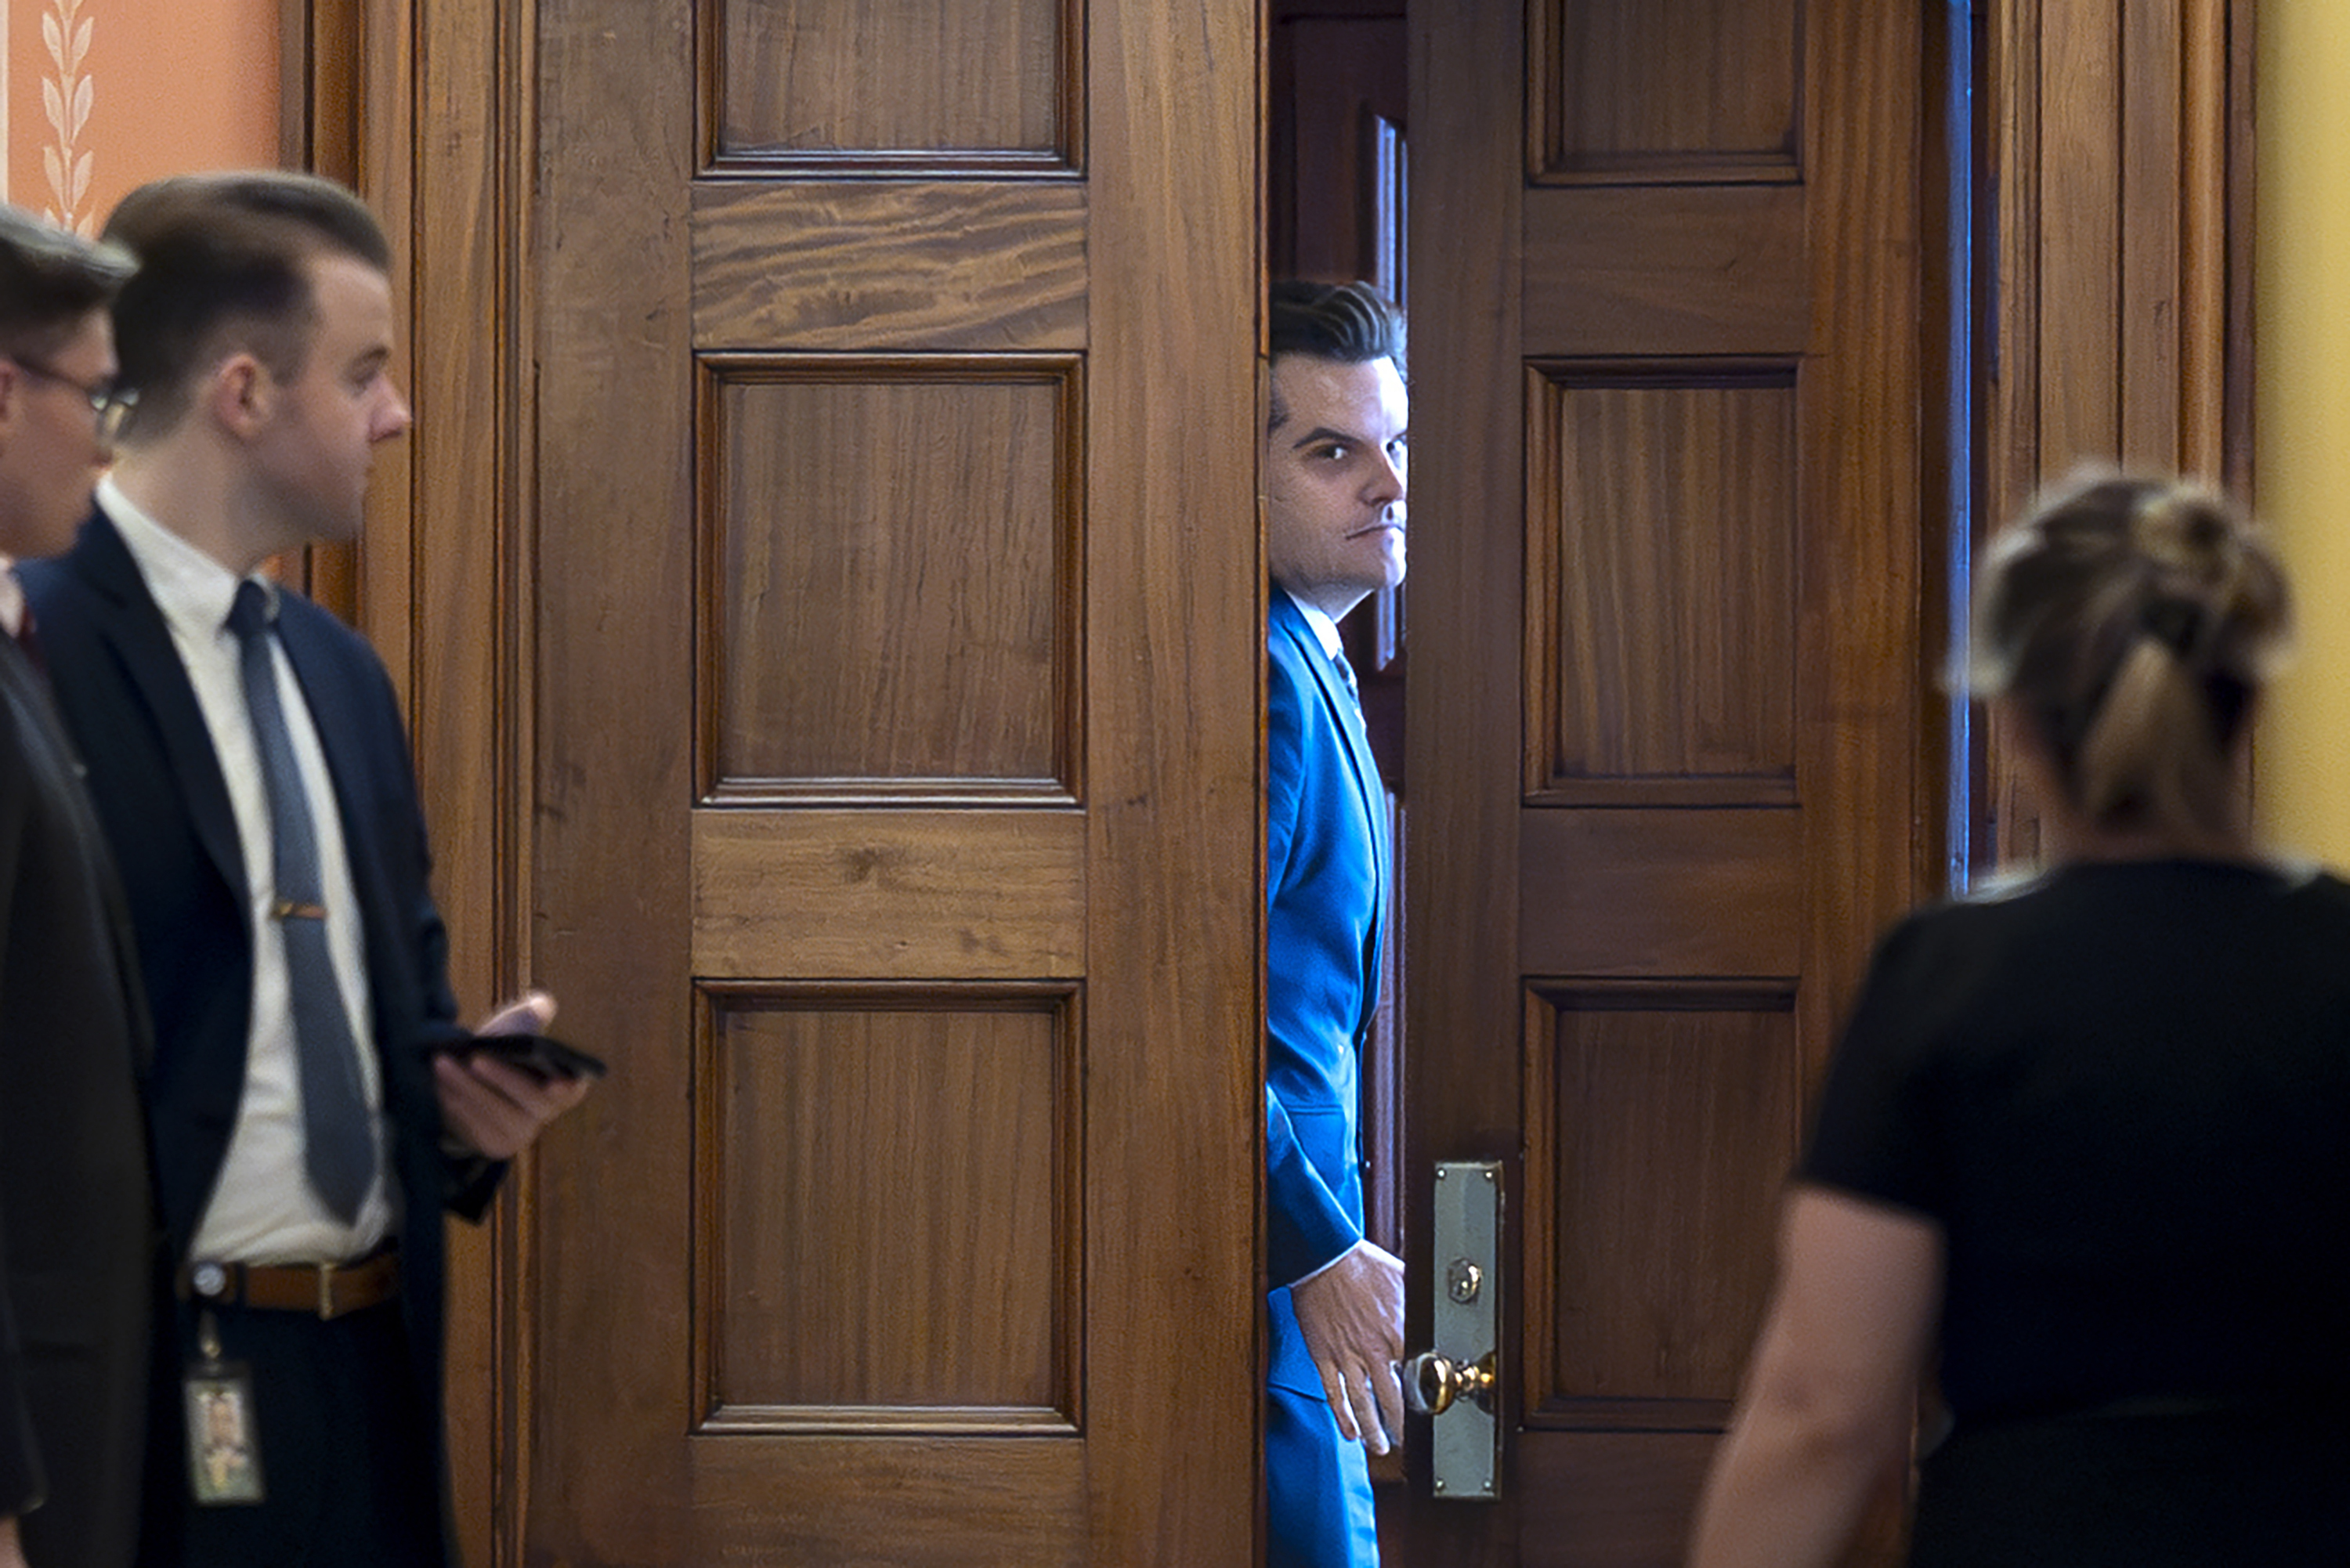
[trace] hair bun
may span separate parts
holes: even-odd
[[[2234,749],[2258,687],[2282,657],[2291,625],[2290,596],[2280,562],[2246,514],[2228,498],[2201,485],[2101,470],[2048,493],[1981,558],[1970,670],[1981,694],[2009,696],[2022,707],[2073,805],[2098,826],[2155,826],[2180,835],[2224,837],[2236,819]]]
[[[2212,618],[2207,607],[2181,598],[2164,596],[2147,599],[2139,609],[2140,630],[2170,650],[2181,662],[2193,663]]]
[[[2225,576],[2233,559],[2241,556],[2238,524],[2221,498],[2191,485],[2145,483],[2137,504],[2130,511],[2129,537],[2132,547],[2151,563],[2206,584]]]

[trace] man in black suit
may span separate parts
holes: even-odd
[[[440,1210],[479,1215],[505,1161],[586,1092],[581,1081],[543,1080],[484,1056],[462,1056],[415,780],[391,684],[368,645],[316,606],[257,574],[269,556],[357,534],[371,452],[411,421],[389,372],[393,328],[389,247],[372,215],[344,188],[311,176],[258,172],[172,177],[140,188],[114,211],[106,233],[140,258],[113,313],[124,380],[140,401],[71,556],[26,574],[67,720],[88,763],[90,791],[124,873],[157,1039],[147,1097],[161,1211],[178,1277],[177,1353],[150,1504],[172,1522],[155,1563],[448,1566],[452,1561],[442,1423],[443,1257]],[[537,994],[505,1010],[484,1029],[543,1028],[552,1003]]]
[[[33,655],[19,588],[0,564],[0,1568],[129,1568],[137,1540],[150,1342],[160,1274],[139,1083],[151,1046],[135,992],[129,927],[105,846]],[[70,544],[120,419],[107,304],[130,270],[130,259],[0,205],[0,553],[23,557],[54,555]]]

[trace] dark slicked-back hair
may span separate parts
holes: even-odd
[[[114,317],[122,382],[140,397],[125,438],[170,430],[184,415],[196,374],[231,348],[250,351],[278,378],[296,378],[307,354],[317,310],[307,266],[319,255],[343,255],[389,274],[390,245],[373,213],[346,187],[315,175],[275,170],[174,175],[145,184],[123,199],[109,218],[105,235],[137,255],[140,267],[115,302]]]
[[[1388,358],[1408,384],[1405,319],[1399,308],[1371,285],[1358,281],[1335,284],[1287,278],[1271,284],[1268,294],[1268,357],[1274,363],[1292,354],[1351,365]],[[1287,416],[1276,394],[1269,413],[1269,429],[1278,428]]]
[[[16,206],[0,203],[0,355],[44,358],[60,348],[93,312],[109,305],[132,273],[132,258],[118,246],[84,240]]]

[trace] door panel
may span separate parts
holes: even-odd
[[[1787,4],[1733,5],[1715,0],[1529,0],[1527,23],[1534,35],[1529,55],[1539,66],[1534,176],[1539,183],[1587,179],[1607,182],[1635,173],[1667,180],[1716,182],[1731,169],[1783,170],[1792,162],[1789,135],[1802,81],[1799,13]]]
[[[1074,987],[802,988],[788,1004],[740,984],[704,988],[708,1116],[697,1179],[710,1216],[700,1302],[714,1331],[702,1340],[703,1431],[1076,1432],[1077,1213],[1076,1007]],[[876,1168],[876,1152],[953,1173],[953,1183]]]
[[[1795,1089],[1786,1067],[1794,1043],[1790,990],[1733,981],[1656,983],[1589,981],[1530,984],[1526,1020],[1523,1388],[1528,1428],[1591,1432],[1720,1424],[1751,1345],[1750,1305],[1769,1284],[1768,1254],[1753,1243],[1774,1228],[1773,1185],[1784,1168],[1785,1136],[1795,1116]]]
[[[1472,0],[1412,13],[1415,472],[1409,743],[1416,853],[1408,873],[1410,1169],[1441,1159],[1500,1159],[1509,1167],[1513,1300],[1503,1310],[1505,1499],[1495,1505],[1431,1501],[1421,1474],[1390,1532],[1405,1563],[1672,1563],[1769,1291],[1778,1188],[1798,1148],[1804,1101],[1876,931],[1920,889],[1928,826],[1914,811],[1926,699],[1921,633],[1923,228],[1924,8],[1858,0],[1682,0],[1662,6],[1569,0]],[[1411,1313],[1421,1343],[1431,1258],[1414,1254]]]
[[[938,6],[853,5],[837,0],[730,0],[719,8],[716,161],[782,164],[799,158],[837,156],[860,162],[916,149],[957,159],[1024,156],[1042,161],[1064,161],[1071,146],[1076,83],[1068,70],[1082,36],[1081,8],[1066,0],[963,0]]]
[[[536,356],[535,968],[615,1075],[540,1162],[522,1559],[570,1564],[1247,1562],[1253,1542],[1261,856],[1253,835],[1263,632],[1253,482],[1259,50],[1255,5],[998,0],[877,7],[830,0],[719,0],[689,8],[554,0],[539,5]]]
[[[975,793],[1060,806],[1076,802],[1079,551],[1081,384],[1077,358],[806,358],[703,353],[702,424],[711,433],[706,486],[716,505],[702,589],[712,750],[704,797],[731,804],[823,797],[882,805],[912,793]]]

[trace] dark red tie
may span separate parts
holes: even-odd
[[[46,658],[36,629],[35,617],[28,603],[23,607],[16,639],[35,670],[46,678],[48,672]]]

